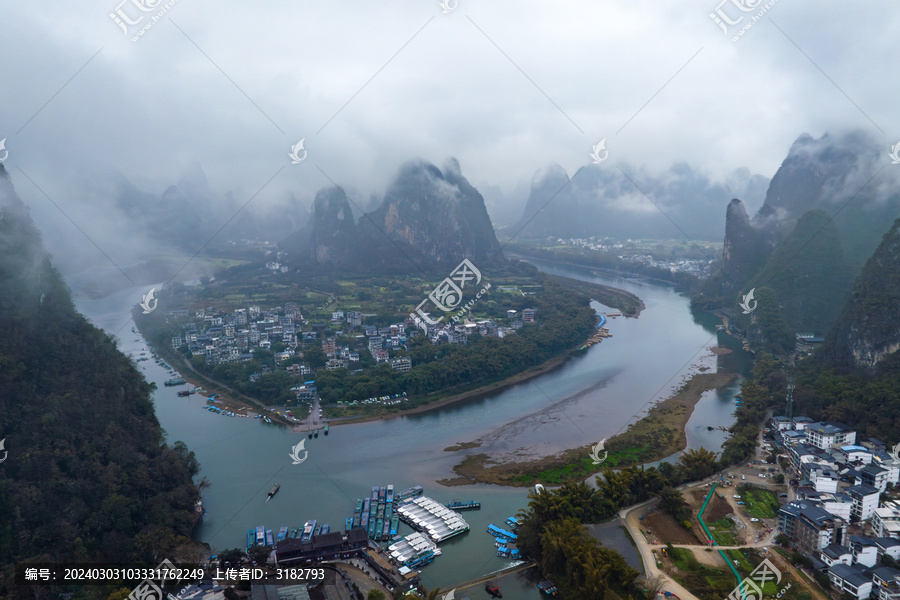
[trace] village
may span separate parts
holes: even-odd
[[[749,594],[755,577],[735,577],[739,570],[747,572],[763,563],[777,571],[766,585],[759,584],[759,592],[774,595],[787,584],[806,588],[798,597],[825,597],[823,589],[834,598],[897,600],[900,596],[900,499],[895,489],[900,479],[900,459],[897,447],[890,451],[883,441],[872,438],[857,440],[857,432],[838,422],[815,422],[807,417],[772,416],[767,423],[753,460],[707,479],[684,486],[682,493],[692,511],[692,520],[680,524],[649,502],[623,510],[620,514],[637,544],[649,578],[659,577],[660,586],[682,598],[700,598],[709,592],[712,573],[720,583],[717,593],[731,585]]]

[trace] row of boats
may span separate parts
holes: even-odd
[[[393,483],[386,486],[376,486],[372,488],[372,495],[357,501],[353,516],[345,519],[345,525],[348,530],[354,527],[361,527],[365,529],[369,538],[375,541],[389,541],[394,539],[398,532],[400,517],[396,510],[396,506],[406,500],[422,495],[424,489],[420,486],[414,486],[395,495]]]
[[[494,542],[497,549],[497,556],[504,558],[520,559],[520,550],[516,547],[517,535],[514,531],[520,526],[520,521],[514,517],[508,517],[505,522],[512,530],[507,530],[490,523],[486,531],[495,538]]]
[[[330,525],[326,524],[318,525],[316,520],[308,520],[301,529],[301,527],[290,528],[283,525],[275,536],[272,529],[267,529],[261,525],[254,529],[249,529],[247,533],[247,544],[248,550],[253,547],[260,546],[272,546],[276,543],[289,539],[299,539],[302,541],[309,541],[315,536],[325,534],[330,532]]]
[[[370,496],[357,501],[353,516],[346,519],[345,524],[348,530],[354,527],[361,527],[365,529],[369,538],[375,541],[383,541],[392,540],[396,537],[399,526],[399,515],[395,510],[394,501],[401,502],[401,496],[408,498],[423,493],[420,485],[403,492],[395,499],[393,483],[386,486],[374,486]]]

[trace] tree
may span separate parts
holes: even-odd
[[[713,473],[717,469],[716,460],[716,454],[702,447],[697,450],[688,450],[682,454],[679,463],[684,473],[684,476],[687,481],[694,481],[699,480]]]
[[[221,563],[226,566],[239,566],[245,557],[245,553],[241,550],[237,548],[221,551],[218,557]]]
[[[690,513],[687,503],[682,496],[681,492],[667,485],[658,492],[660,500],[660,509],[672,516],[675,521],[687,521],[690,517]]]
[[[324,367],[326,363],[326,358],[321,346],[311,346],[304,350],[304,358],[309,366],[313,369]]]
[[[367,600],[384,600],[385,596],[384,592],[376,588],[374,588],[369,590],[367,597]]]

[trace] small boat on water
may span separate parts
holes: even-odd
[[[324,427],[324,431],[323,433],[327,436],[329,432],[329,426],[327,422]]]
[[[485,590],[491,597],[496,598],[502,598],[502,594],[500,591],[500,586],[495,586],[494,582],[490,581],[485,583]]]
[[[176,379],[171,379],[164,382],[164,385],[169,387],[183,385],[187,383],[183,378],[174,378]]]
[[[189,396],[192,392],[187,390],[182,390],[184,391],[179,391],[177,392],[177,396],[181,397],[185,397]]]
[[[261,525],[256,528],[256,543],[261,546],[265,544],[265,527]]]
[[[288,528],[286,527],[288,526],[282,526],[279,531],[278,535],[276,539],[277,542],[283,541],[286,537]]]
[[[277,493],[280,488],[280,484],[276,483],[270,492],[268,493],[266,503],[270,499]]]
[[[321,535],[328,533],[330,530],[330,525],[328,524],[323,524],[319,533]]]
[[[273,533],[271,529],[267,529],[266,532],[266,545],[270,546],[274,545],[274,538]]]
[[[301,537],[301,541],[309,541],[311,538],[316,525],[316,520],[309,520],[304,524],[303,532]]]

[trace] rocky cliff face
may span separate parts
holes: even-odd
[[[764,232],[752,225],[742,201],[738,199],[732,199],[726,210],[726,229],[723,250],[723,277],[721,283],[722,294],[732,295],[764,266],[772,252],[774,243]]]
[[[314,217],[307,226],[280,244],[295,263],[326,267],[399,271],[420,268],[453,267],[466,257],[481,265],[502,260],[503,256],[481,195],[463,176],[457,161],[452,158],[442,170],[430,163],[422,161],[410,162],[403,166],[377,209],[360,217],[358,223],[354,223],[347,197],[337,188],[322,190],[316,197]]]
[[[890,362],[896,362],[900,348],[900,218],[884,236],[880,245],[865,265],[854,285],[851,297],[828,336],[819,357],[824,364],[842,369],[854,369],[874,373],[882,366]]]
[[[790,327],[820,333],[828,330],[846,299],[850,283],[900,210],[900,197],[893,183],[897,175],[885,169],[886,154],[873,139],[862,133],[851,133],[840,136],[825,135],[817,140],[805,133],[797,139],[769,185],[764,204],[752,219],[748,220],[746,212],[733,201],[727,210],[722,268],[719,276],[711,279],[694,299],[702,306],[729,306],[737,292],[760,286],[770,286],[776,290]]]

